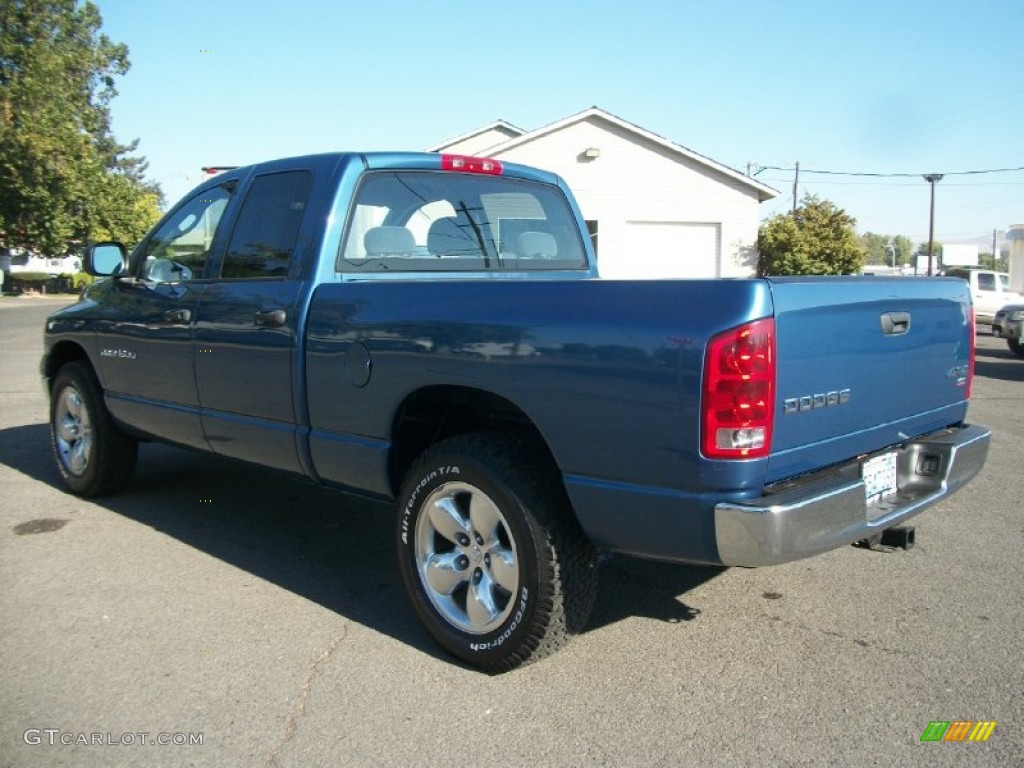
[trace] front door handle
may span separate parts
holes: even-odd
[[[177,309],[173,310],[169,310],[164,313],[164,318],[167,322],[174,323],[189,323],[191,320],[191,311],[187,309]]]
[[[266,327],[280,327],[284,325],[286,321],[286,312],[280,308],[275,310],[265,310],[256,312],[254,319],[255,325]]]

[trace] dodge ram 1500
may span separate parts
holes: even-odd
[[[502,671],[551,652],[586,621],[596,590],[595,554],[606,551],[679,562],[751,566],[781,563],[878,536],[965,485],[985,463],[990,432],[965,422],[973,372],[974,336],[970,293],[962,279],[841,277],[611,282],[600,279],[584,220],[563,180],[545,171],[480,158],[414,153],[336,153],[285,159],[230,170],[204,183],[174,207],[130,253],[119,243],[96,243],[86,252],[87,270],[100,278],[71,306],[47,318],[42,372],[51,401],[52,447],[69,490],[87,497],[119,491],[131,481],[138,440],[163,441],[283,470],[320,483],[394,502],[398,564],[412,605],[428,631],[452,654],[487,671]]]

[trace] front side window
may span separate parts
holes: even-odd
[[[291,171],[258,176],[253,182],[244,200],[231,236],[221,273],[222,278],[262,278],[287,276],[312,185],[312,174],[307,171]]]
[[[151,282],[179,282],[201,278],[217,230],[231,195],[233,185],[226,185],[203,191],[184,204],[167,220],[163,223],[146,244],[140,257],[139,268],[142,278]]]
[[[576,221],[561,191],[549,185],[508,178],[444,172],[375,172],[368,173],[359,187],[336,267],[339,272],[394,271],[433,272],[475,271],[521,271],[583,269],[588,265]]]

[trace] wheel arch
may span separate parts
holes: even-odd
[[[46,381],[48,390],[52,387],[53,381],[59,370],[68,363],[76,361],[82,361],[88,364],[92,369],[94,374],[98,377],[98,373],[87,352],[79,343],[68,340],[63,340],[56,343],[49,351],[45,358],[43,366],[42,373]]]
[[[406,473],[418,457],[432,445],[445,439],[469,433],[486,432],[516,433],[533,443],[550,469],[561,477],[557,461],[539,427],[520,407],[506,398],[488,391],[469,387],[441,385],[421,388],[407,396],[396,412],[392,428],[391,452],[389,458],[389,480],[392,490],[397,496]]]

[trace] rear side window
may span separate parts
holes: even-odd
[[[978,288],[981,290],[992,291],[996,290],[995,275],[984,273],[980,273],[977,275],[978,281]]]
[[[245,198],[233,230],[221,272],[221,278],[262,278],[287,276],[311,188],[312,176],[307,170],[262,175],[254,180]]]
[[[379,172],[368,173],[359,187],[336,267],[339,272],[390,271],[428,272],[574,270],[586,268],[586,256],[576,222],[561,190],[549,185],[501,177],[441,172]]]

